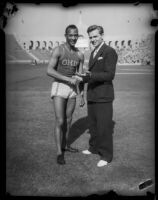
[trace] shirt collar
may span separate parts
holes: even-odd
[[[94,51],[98,52],[104,43],[104,41],[102,41],[102,42]]]

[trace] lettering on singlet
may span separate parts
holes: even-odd
[[[64,59],[62,61],[62,65],[67,65],[76,67],[78,64],[78,62],[74,60]]]
[[[60,59],[59,60],[57,68],[57,71],[63,75],[70,77],[74,75],[77,70],[78,66],[79,68],[80,58],[78,54],[78,51],[71,53],[65,46],[65,44],[61,44],[63,45],[59,45],[61,46],[59,47],[62,53],[62,55]]]

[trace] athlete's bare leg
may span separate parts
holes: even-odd
[[[71,125],[73,113],[75,109],[76,103],[76,98],[72,98],[68,100],[66,110],[66,123],[64,127],[64,129],[65,133],[64,131],[63,149],[66,149],[67,151],[74,152],[78,152],[78,150],[71,147],[70,148],[70,144],[68,144],[68,138]]]
[[[68,141],[68,137],[71,125],[73,112],[74,112],[76,104],[76,98],[73,98],[69,99],[69,100],[67,104],[66,115],[67,126],[66,135],[66,141]],[[67,142],[66,144],[68,145]]]
[[[54,108],[56,120],[55,129],[55,138],[57,150],[57,155],[62,155],[62,148],[61,148],[63,137],[63,130],[65,121],[65,117],[66,109],[67,100],[61,97],[59,97],[55,96],[53,101],[54,103]]]

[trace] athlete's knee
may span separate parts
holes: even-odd
[[[67,117],[67,124],[71,124],[72,118],[72,116],[68,116],[70,117]]]
[[[62,127],[64,124],[64,119],[62,118],[56,118],[56,125],[60,127]]]

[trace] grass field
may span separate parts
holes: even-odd
[[[80,152],[76,154],[66,152],[65,157],[66,161],[66,165],[62,166],[57,165],[56,160],[56,148],[53,135],[54,123],[54,114],[52,102],[50,98],[51,78],[46,75],[46,65],[40,65],[34,66],[26,64],[8,65],[6,69],[6,116],[7,120],[6,145],[6,184],[7,192],[12,195],[23,196],[85,196],[93,194],[104,194],[112,190],[120,195],[137,196],[145,195],[148,190],[154,193],[155,181],[155,157],[154,124],[154,66],[117,66],[117,71],[114,82],[115,92],[114,111],[114,115],[113,119],[115,123],[113,139],[114,139],[114,155],[113,162],[107,166],[99,169],[96,165],[99,159],[98,155],[84,155]],[[77,100],[76,108],[73,116],[73,120],[71,132],[69,140],[73,147],[77,147],[81,151],[88,147],[89,134],[87,124],[87,114],[86,105],[81,109]],[[153,185],[139,191],[139,184],[148,179],[153,179]]]

